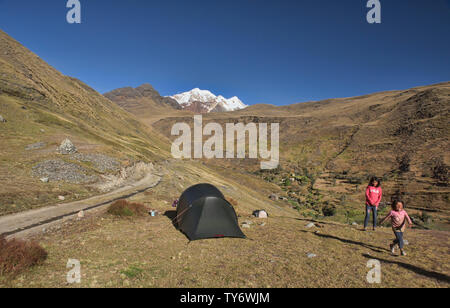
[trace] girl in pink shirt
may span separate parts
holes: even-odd
[[[404,245],[403,234],[406,228],[406,222],[408,222],[409,226],[412,227],[412,222],[409,216],[403,208],[405,204],[401,201],[396,200],[392,204],[392,210],[381,222],[381,224],[385,223],[390,217],[392,226],[396,238],[390,246],[391,252],[393,254],[395,254],[395,249],[398,244],[402,256],[407,256],[403,249]]]
[[[373,230],[375,231],[376,227],[378,207],[382,199],[382,195],[381,180],[377,178],[372,177],[367,188],[365,193],[366,201],[366,214],[364,222],[364,231],[366,231],[369,221],[371,212],[373,216]]]

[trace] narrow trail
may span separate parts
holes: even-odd
[[[162,181],[162,175],[152,173],[147,175],[142,179],[134,183],[122,187],[108,193],[86,199],[58,205],[45,207],[5,216],[0,217],[0,234],[8,238],[13,237],[24,237],[32,235],[42,231],[42,229],[59,223],[66,218],[70,219],[77,216],[80,211],[89,212],[87,211],[98,210],[115,201],[128,198],[155,187]]]

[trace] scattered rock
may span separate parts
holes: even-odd
[[[264,223],[260,224],[261,227],[262,225],[262,227],[266,225],[265,221]]]
[[[77,215],[77,216],[79,219],[84,218],[85,215],[83,210],[81,210]]]
[[[351,224],[354,226],[358,226],[358,223],[354,222]]]
[[[48,183],[49,182],[49,178],[45,177],[41,178],[40,181],[44,183]]]
[[[243,223],[242,226],[242,228],[251,228],[250,224],[246,223]]]
[[[409,241],[408,240],[404,240],[404,245],[409,245]]]
[[[315,224],[314,223],[310,223],[306,225],[306,228],[310,228],[315,227]]]
[[[25,150],[27,150],[27,151],[40,149],[46,146],[46,143],[42,142],[38,142],[38,143],[31,144],[26,147]]]
[[[272,194],[268,197],[273,201],[277,201],[279,199],[278,195],[274,194]]]
[[[32,168],[32,175],[36,177],[47,178],[51,181],[63,181],[74,184],[84,184],[96,182],[98,179],[95,175],[90,176],[86,175],[86,170],[82,167],[78,165],[72,163],[68,163],[60,159],[54,160],[48,160],[40,163],[36,165]]]
[[[307,256],[309,258],[313,258],[317,257],[317,255],[312,253],[308,253]]]
[[[58,198],[60,201],[64,201],[65,199],[65,197],[63,196],[58,196]]]
[[[77,153],[71,155],[70,158],[76,161],[81,162],[88,162],[93,164],[94,168],[98,170],[99,172],[103,173],[107,171],[111,171],[116,172],[120,170],[120,163],[115,159],[106,155],[100,154],[85,154]]]
[[[68,139],[65,139],[58,148],[58,152],[61,154],[65,155],[77,153],[77,149],[73,143]]]
[[[266,211],[264,210],[257,210],[253,212],[253,216],[257,218],[261,218],[263,219],[268,218],[268,215]]]
[[[7,122],[0,114],[0,123],[6,123]]]
[[[40,129],[40,132],[43,133],[46,131],[44,129]]]

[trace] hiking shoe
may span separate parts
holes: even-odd
[[[396,248],[396,244],[392,243],[391,245],[390,243],[390,248],[391,254],[393,254],[394,256]]]
[[[407,256],[407,254],[403,251],[401,251],[401,255],[403,256]]]

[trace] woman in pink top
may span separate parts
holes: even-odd
[[[391,252],[393,254],[395,254],[395,249],[398,244],[402,256],[407,256],[403,249],[404,245],[403,234],[406,228],[406,222],[408,222],[409,226],[412,227],[412,222],[407,212],[403,208],[405,204],[401,201],[394,201],[392,204],[392,210],[381,222],[381,224],[385,223],[390,217],[392,226],[396,238],[390,246]]]
[[[368,225],[371,211],[373,215],[373,230],[375,231],[376,227],[378,207],[381,201],[382,195],[381,181],[373,176],[370,181],[365,193],[366,201],[366,214],[364,224],[364,231],[366,231]]]

